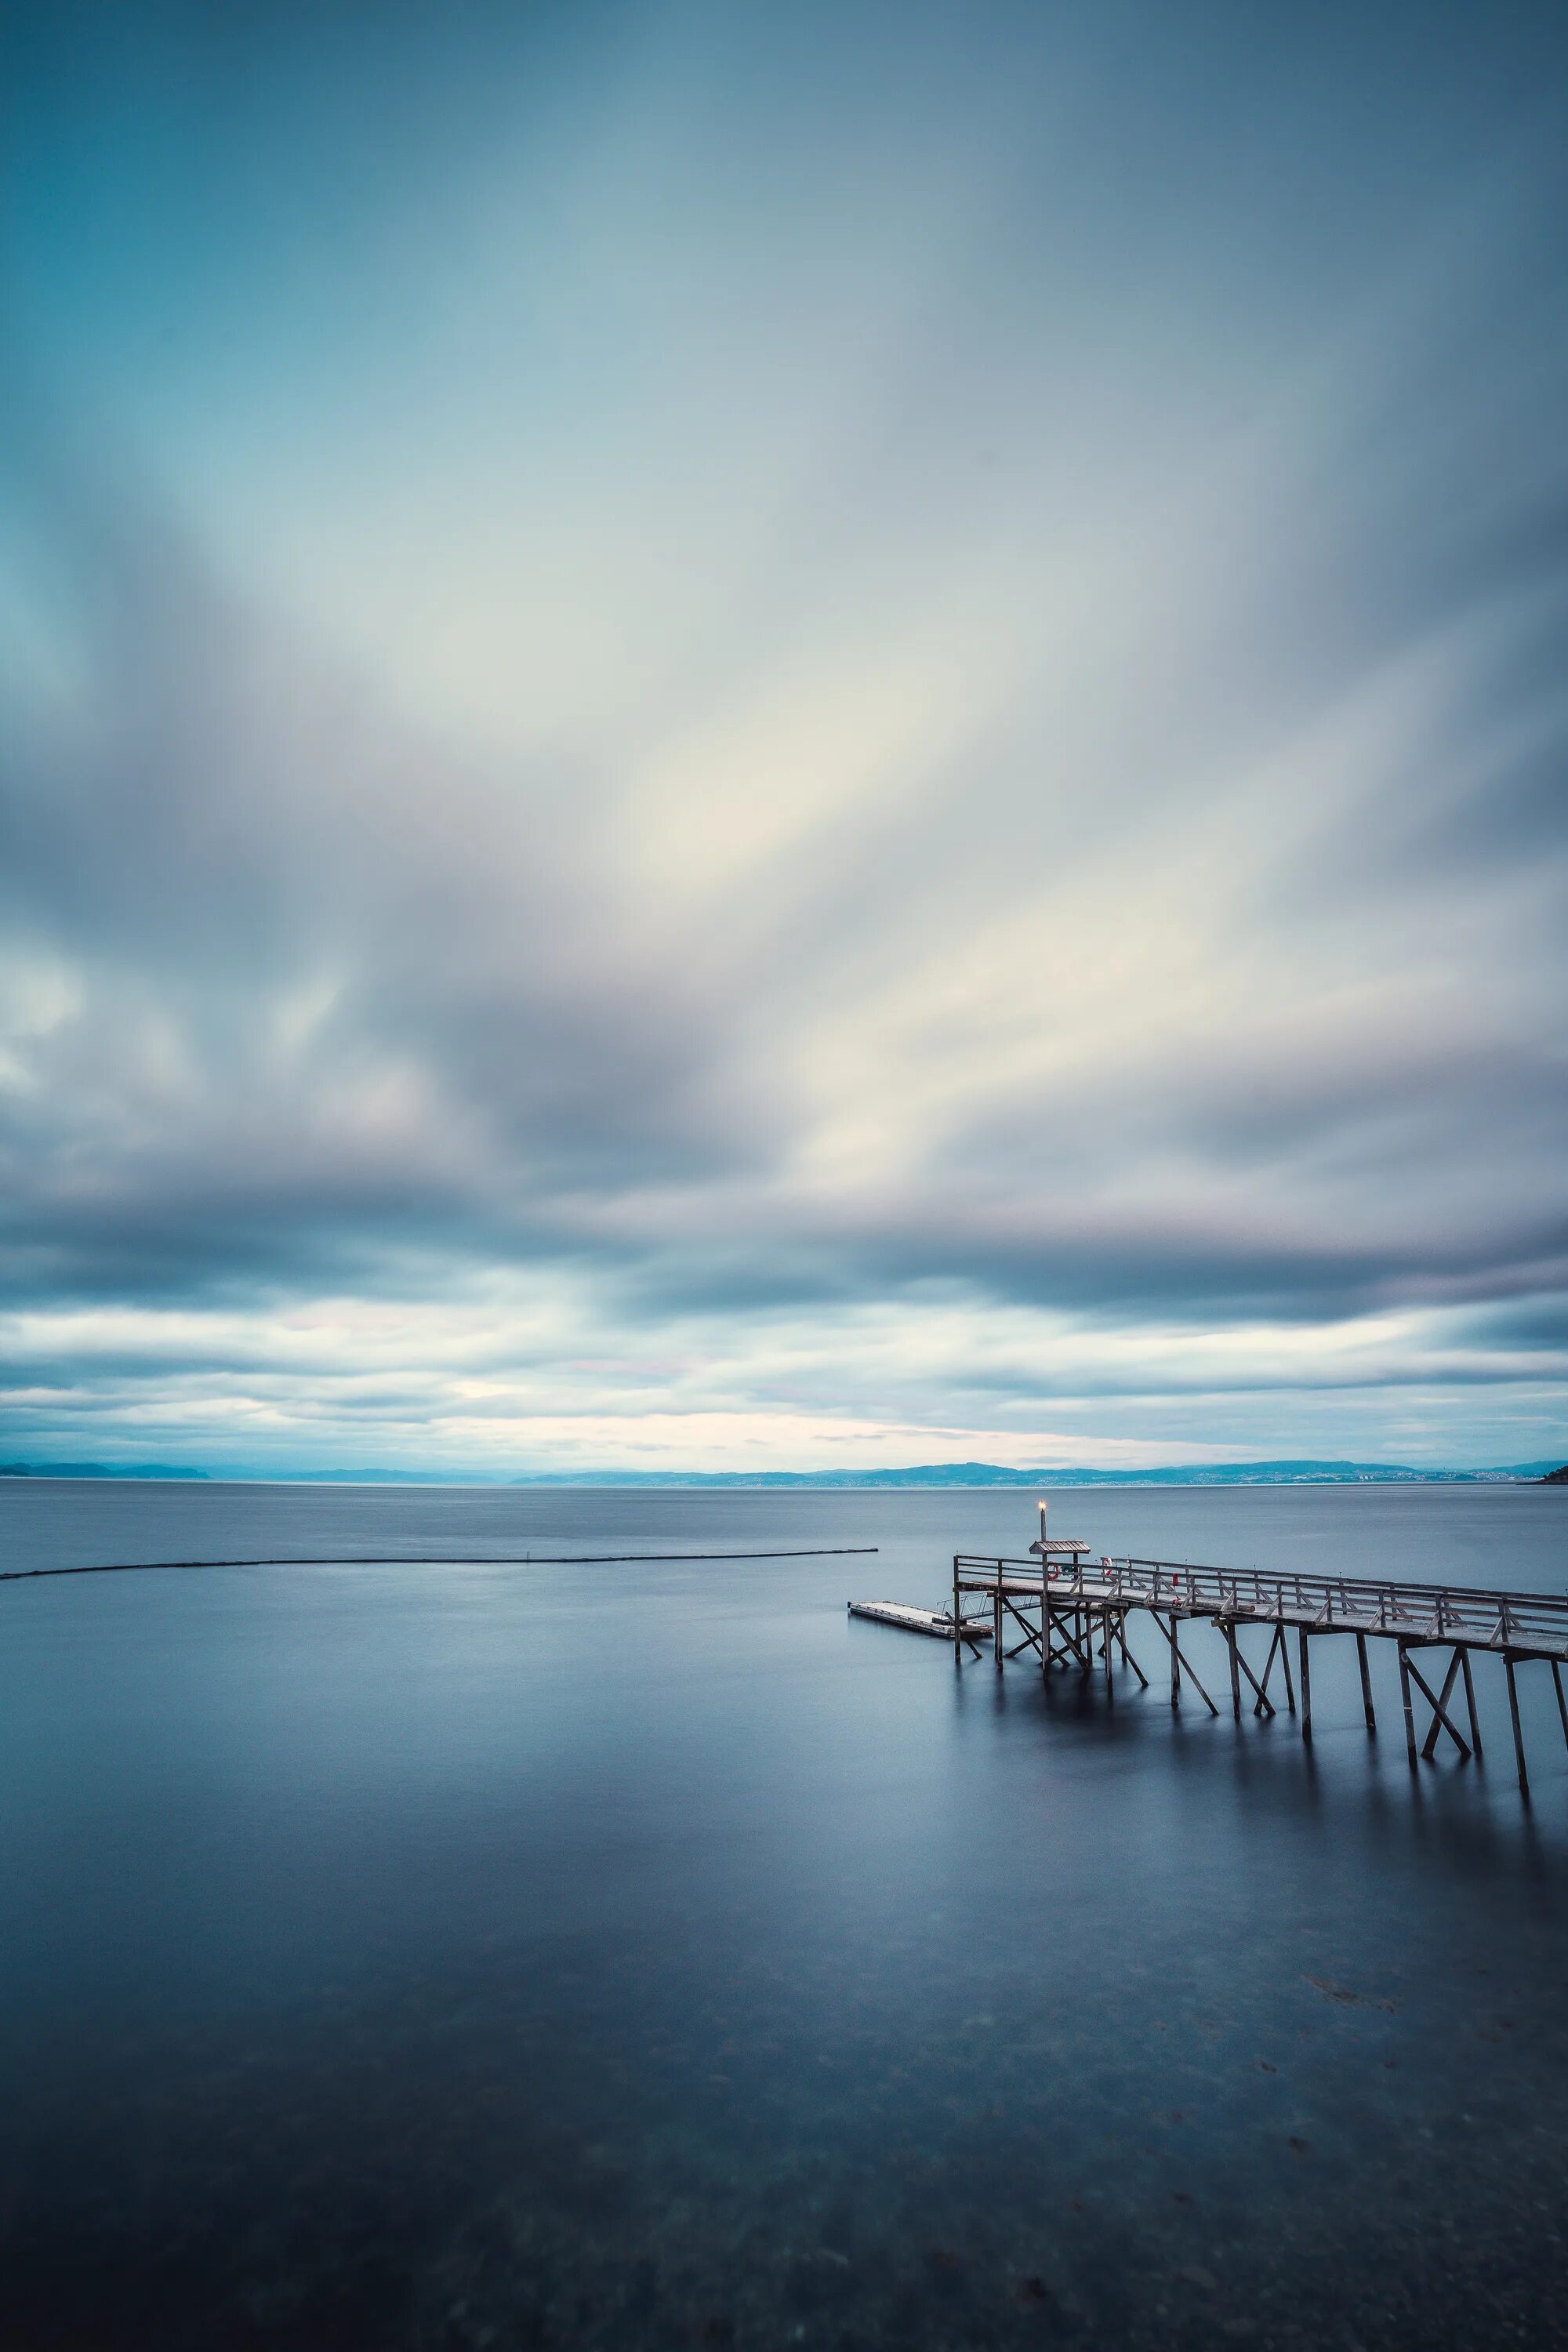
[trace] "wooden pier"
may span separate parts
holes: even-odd
[[[1565,1740],[1568,1717],[1562,1667],[1568,1662],[1568,1597],[1359,1578],[1247,1572],[1132,1558],[1089,1557],[1089,1547],[1075,1539],[1047,1539],[1043,1506],[1040,1538],[1023,1559],[960,1554],[952,1561],[952,1609],[943,1621],[958,1663],[979,1647],[963,1612],[980,1595],[989,1600],[995,1670],[1029,1653],[1045,1671],[1103,1671],[1110,1688],[1119,1666],[1149,1688],[1149,1678],[1127,1644],[1127,1622],[1134,1611],[1145,1615],[1169,1648],[1172,1706],[1180,1706],[1184,1683],[1215,1716],[1219,1711],[1181,1645],[1181,1631],[1197,1621],[1214,1626],[1226,1643],[1232,1712],[1239,1720],[1245,1694],[1256,1717],[1277,1714],[1276,1686],[1306,1742],[1312,1738],[1310,1644],[1337,1634],[1355,1640],[1365,1728],[1377,1732],[1367,1645],[1375,1639],[1394,1644],[1408,1759],[1431,1759],[1445,1735],[1464,1762],[1483,1753],[1472,1663],[1479,1654],[1502,1660],[1519,1784],[1530,1791],[1515,1675],[1525,1664],[1549,1665]],[[1241,1635],[1253,1628],[1265,1637],[1261,1654],[1247,1655]],[[1445,1651],[1427,1676],[1420,1662]],[[1289,1635],[1295,1635],[1297,1677],[1292,1679]]]

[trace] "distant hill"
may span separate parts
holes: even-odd
[[[513,1482],[500,1477],[465,1477],[457,1472],[394,1468],[361,1468],[353,1469],[300,1469],[267,1474],[270,1481],[278,1483],[306,1484],[336,1483],[370,1486],[400,1485],[426,1485],[459,1487],[503,1486]]]
[[[1564,1465],[1545,1472],[1540,1482],[1545,1483],[1568,1485],[1568,1465]]]
[[[200,1480],[208,1478],[208,1471],[185,1466],[163,1465],[109,1465],[94,1462],[45,1462],[31,1464],[0,1464],[0,1476],[34,1477],[58,1479],[99,1479]]]
[[[1423,1469],[1405,1465],[1336,1461],[1295,1460],[1173,1465],[1136,1470],[1100,1470],[1079,1466],[1021,1468],[981,1463],[943,1464],[863,1471],[688,1473],[660,1473],[635,1470],[530,1474],[511,1483],[531,1486],[710,1487],[861,1489],[1110,1486],[1209,1486],[1325,1484],[1499,1483],[1539,1478],[1549,1465],[1539,1463],[1479,1470]]]

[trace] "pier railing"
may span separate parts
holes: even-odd
[[[1046,1587],[1055,1606],[1068,1605],[1075,1597],[1226,1619],[1248,1619],[1323,1631],[1377,1632],[1419,1643],[1458,1639],[1499,1648],[1568,1655],[1568,1596],[1350,1577],[1247,1571],[1131,1558],[1092,1559],[1080,1555],[1074,1562],[1048,1562]],[[954,1561],[955,1582],[964,1590],[1040,1589],[1040,1560],[960,1555]]]

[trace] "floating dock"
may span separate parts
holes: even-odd
[[[931,1611],[900,1603],[875,1601],[848,1602],[848,1613],[945,1641],[954,1639],[954,1621],[949,1612]],[[987,1615],[975,1614],[962,1622],[962,1638],[973,1645],[993,1638],[993,1626]]]
[[[1135,1612],[1147,1618],[1170,1650],[1172,1707],[1181,1706],[1184,1682],[1214,1716],[1220,1713],[1181,1645],[1181,1629],[1197,1621],[1213,1626],[1226,1643],[1233,1715],[1240,1720],[1245,1684],[1254,1717],[1274,1717],[1278,1686],[1306,1742],[1312,1738],[1310,1644],[1335,1634],[1355,1639],[1366,1729],[1377,1733],[1367,1645],[1375,1639],[1394,1644],[1408,1760],[1431,1759],[1445,1736],[1464,1762],[1483,1754],[1472,1660],[1485,1654],[1503,1664],[1520,1789],[1530,1794],[1515,1675],[1527,1663],[1549,1665],[1565,1741],[1568,1717],[1562,1667],[1568,1662],[1568,1597],[1348,1577],[1281,1575],[1130,1558],[1089,1557],[1089,1546],[1076,1539],[1047,1538],[1044,1505],[1040,1538],[1022,1559],[959,1554],[953,1558],[952,1610],[940,1613],[880,1602],[850,1604],[852,1612],[951,1641],[958,1664],[989,1633],[996,1673],[1020,1655],[1037,1660],[1042,1672],[1102,1670],[1110,1691],[1119,1663],[1147,1690],[1151,1681],[1127,1643],[1127,1620]],[[1246,1655],[1241,1634],[1253,1627],[1267,1636],[1261,1657]],[[1288,1639],[1294,1633],[1300,1710]],[[973,1602],[980,1595],[990,1604],[977,1623]],[[1417,1707],[1426,1718],[1418,1740]],[[1426,1654],[1431,1680],[1417,1661]]]

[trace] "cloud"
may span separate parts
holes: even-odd
[[[1548,299],[1561,174],[1532,25],[1520,16],[1423,40],[1415,92],[1359,21],[1330,12],[1324,62],[1221,11],[1189,59],[1152,16],[1050,20],[998,5],[984,23],[921,8],[892,59],[875,8],[821,20],[840,79],[811,39],[689,8],[549,22],[508,100],[511,35],[477,10],[445,39],[389,18],[380,159],[357,93],[363,32],[282,23],[264,70],[172,16],[121,79],[39,37],[5,301],[21,365],[0,428],[0,1278],[19,1439],[330,1452],[367,1424],[400,1456],[898,1445],[1218,1444],[1296,1452],[1303,1416],[1348,1453],[1395,1436],[1524,1459],[1564,1395],[1552,1307],[1568,1281],[1563,631],[1565,335]]]

